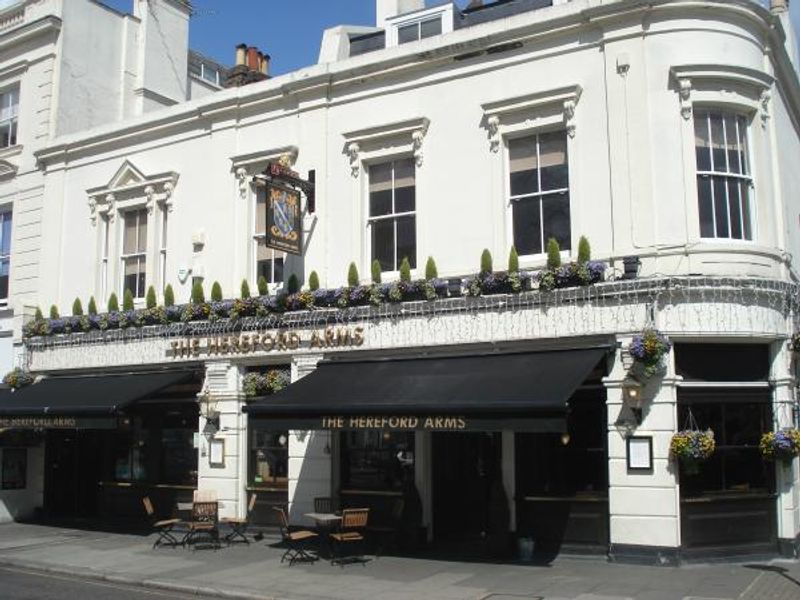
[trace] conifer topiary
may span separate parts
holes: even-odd
[[[157,307],[157,299],[155,289],[151,284],[148,288],[146,295],[146,308],[151,309]]]
[[[125,289],[123,297],[123,310],[125,311],[134,310],[134,301],[132,291],[129,289]]]
[[[59,311],[56,305],[51,305],[50,312],[50,318],[52,319],[56,319],[60,318]]]
[[[318,275],[316,271],[312,271],[309,276],[309,288],[312,292],[319,289],[319,279]]]
[[[438,270],[435,261],[432,256],[429,256],[426,263],[425,272],[425,276],[426,280],[429,280],[438,278]]]
[[[118,298],[116,294],[112,292],[108,299],[107,308],[108,312],[119,312],[119,307]]]
[[[269,286],[266,279],[263,275],[258,278],[257,283],[257,288],[260,296],[265,296],[269,294]]]
[[[517,251],[515,247],[516,246],[512,246],[509,253],[508,264],[508,272],[510,273],[519,272],[519,259]]]
[[[34,318],[34,319],[38,321],[43,320],[43,314],[40,308],[37,305],[35,313]]]
[[[89,315],[97,315],[97,307],[96,302],[94,296],[91,296],[89,301],[88,304],[87,311]]]
[[[248,282],[246,279],[243,279],[241,284],[240,291],[240,295],[242,299],[246,299],[250,298],[250,290]]]
[[[175,302],[174,293],[171,284],[168,284],[164,291],[164,307],[170,307],[174,306]]]
[[[404,257],[401,262],[399,272],[400,277],[400,281],[407,282],[411,282],[411,268],[410,263],[407,257]]]
[[[72,315],[75,316],[83,316],[83,311],[82,304],[79,298],[76,298],[73,303],[72,308]]]
[[[349,266],[348,271],[347,279],[349,287],[355,287],[359,285],[359,274],[355,263],[351,262]]]
[[[493,261],[491,253],[488,249],[484,249],[481,255],[480,268],[480,272],[484,274],[493,273]]]
[[[381,279],[382,271],[380,263],[377,259],[373,259],[371,266],[371,278],[373,284],[381,284]]]
[[[223,297],[221,286],[216,280],[212,285],[211,294],[211,300],[217,302],[222,301]]]
[[[294,294],[298,292],[300,287],[298,278],[295,274],[291,274],[288,280],[287,285],[287,290],[289,294]]]
[[[205,300],[204,292],[202,284],[202,280],[198,279],[193,283],[191,294],[191,300],[192,304],[204,304]]]
[[[559,268],[561,265],[561,260],[560,247],[558,241],[554,238],[549,238],[547,245],[547,268],[553,270]]]
[[[578,264],[585,264],[591,260],[591,248],[588,240],[585,236],[581,236],[579,241],[578,250]]]

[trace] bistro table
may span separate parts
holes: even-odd
[[[313,520],[320,535],[320,549],[319,554],[325,558],[331,558],[332,555],[329,536],[332,531],[335,527],[342,519],[341,515],[337,515],[333,513],[324,513],[310,512],[303,515]]]

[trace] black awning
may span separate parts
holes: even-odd
[[[385,419],[351,419],[356,416],[468,417],[482,420],[481,424],[469,423],[464,427],[437,427],[436,423],[452,425],[458,421],[433,421],[432,429],[521,429],[561,430],[568,399],[608,351],[608,347],[524,353],[360,361],[322,361],[315,371],[276,394],[255,401],[243,409],[251,415],[271,417],[291,428],[325,429],[330,428],[360,428],[364,427],[395,428]],[[420,425],[430,420],[424,419],[409,427],[409,420],[394,420],[404,428],[425,428]],[[549,425],[540,420],[553,417]]]
[[[0,401],[0,416],[24,416],[28,417],[55,416],[85,417],[90,416],[109,416],[138,400],[144,398],[169,386],[186,381],[192,377],[192,371],[170,371],[165,372],[110,374],[95,376],[60,376],[46,378],[39,382],[19,389],[13,392],[5,390]]]

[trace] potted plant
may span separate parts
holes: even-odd
[[[701,464],[713,455],[715,448],[715,440],[713,431],[709,429],[705,431],[693,430],[679,431],[673,435],[670,445],[670,454],[672,458],[679,461],[682,469],[688,475],[696,475],[699,471]]]
[[[13,391],[34,383],[34,377],[27,371],[18,367],[17,367],[6,374],[3,378],[3,383],[7,385]]]
[[[654,329],[646,329],[640,334],[635,335],[631,343],[628,348],[629,353],[634,360],[634,367],[637,367],[645,378],[651,377],[657,373],[662,365],[662,358],[670,351],[671,343],[667,337],[663,334]]]
[[[800,455],[800,430],[793,428],[787,428],[774,432],[768,432],[763,434],[760,441],[759,448],[762,456],[765,460],[780,461],[788,466],[796,456]]]

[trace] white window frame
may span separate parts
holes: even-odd
[[[697,225],[700,238],[705,241],[738,242],[753,243],[756,238],[754,211],[755,188],[753,177],[753,159],[751,152],[750,117],[742,112],[730,108],[713,106],[697,106],[693,112],[693,128],[698,117],[698,113],[706,113],[706,120],[708,139],[711,143],[711,115],[718,115],[722,117],[723,136],[725,141],[725,149],[726,163],[728,162],[727,129],[724,116],[734,117],[737,128],[737,140],[741,140],[739,125],[740,120],[744,120],[745,150],[744,155],[747,174],[736,173],[730,170],[730,166],[726,164],[726,171],[717,170],[714,162],[713,149],[709,149],[711,169],[706,171],[695,168],[698,205],[698,218]],[[731,237],[732,229],[729,194],[727,185],[725,185],[727,218],[729,236],[719,236],[717,230],[716,207],[714,184],[711,185],[711,202],[714,236],[702,236],[699,214],[699,177],[706,177],[710,179],[721,178],[725,181],[734,179],[747,184],[748,202],[748,208],[750,223],[750,238],[744,237],[744,214],[742,198],[739,199],[741,238]],[[697,150],[695,145],[695,166],[697,158]]]
[[[366,225],[367,259],[370,266],[370,274],[372,263],[375,259],[373,254],[372,241],[372,223],[389,220],[394,220],[394,263],[398,268],[382,271],[382,275],[395,276],[399,274],[399,269],[398,258],[402,260],[397,253],[397,221],[402,217],[414,216],[415,242],[415,249],[414,264],[411,272],[415,272],[420,266],[418,215],[418,186],[417,167],[411,155],[400,155],[382,160],[375,160],[365,165],[367,173],[367,187],[365,213],[366,219]],[[369,174],[370,169],[383,164],[392,164],[392,213],[375,217],[370,216],[370,194],[369,189],[370,185]],[[404,160],[410,160],[414,169],[414,185],[415,195],[414,210],[398,213],[394,212],[395,208],[395,172],[394,163]]]
[[[120,216],[121,228],[121,234],[119,237],[119,262],[120,266],[119,289],[120,298],[123,297],[126,289],[125,284],[125,264],[128,259],[137,259],[138,273],[142,273],[140,259],[144,260],[144,288],[141,295],[137,294],[139,290],[131,290],[134,300],[140,300],[145,298],[147,291],[149,280],[147,272],[148,252],[148,242],[151,233],[152,217],[146,207],[134,207],[123,211]],[[145,244],[145,249],[140,251],[126,254],[124,250],[126,223],[127,218],[133,214],[137,215],[136,233],[137,245],[139,238],[139,232],[141,225],[140,219],[137,216],[144,213],[146,221],[147,233]]]
[[[408,13],[394,16],[386,19],[386,46],[390,47],[414,43],[411,41],[399,44],[399,29],[416,24],[418,36],[420,33],[420,24],[438,18],[441,25],[441,35],[454,31],[454,18],[453,3],[431,7]],[[431,36],[426,38],[417,38],[417,41],[431,39],[438,36]]]
[[[0,132],[7,125],[13,129],[14,133],[14,142],[4,145],[0,145],[0,149],[7,148],[12,148],[19,145],[19,136],[18,125],[19,113],[20,87],[19,82],[4,89],[0,90],[0,112],[6,108],[10,109],[10,116],[4,119],[0,118]],[[16,104],[10,103],[6,106],[8,98],[12,102],[16,98]]]
[[[0,305],[7,305],[11,292],[11,257],[12,249],[11,245],[13,240],[13,212],[10,207],[5,209],[0,209],[0,236],[2,236],[2,227],[6,220],[10,220],[11,224],[11,230],[9,234],[11,238],[9,241],[9,250],[8,254],[4,254],[0,253],[0,264],[4,262],[8,262],[8,279],[9,277],[7,295],[4,297],[0,297]],[[0,247],[2,247],[2,243],[0,243]]]

